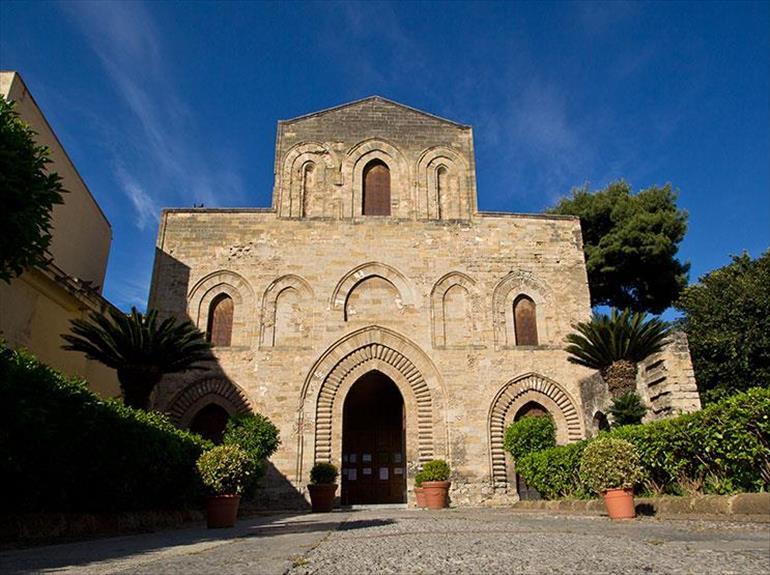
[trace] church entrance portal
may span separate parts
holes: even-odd
[[[377,371],[372,371],[361,377],[352,387],[346,397],[343,410],[342,504],[402,503],[406,502],[405,447],[405,422],[404,401],[398,388],[389,377]]]

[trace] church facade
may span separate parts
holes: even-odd
[[[269,417],[281,431],[281,447],[273,457],[263,493],[269,503],[282,508],[302,501],[312,464],[327,460],[340,467],[342,504],[410,502],[414,474],[424,462],[437,457],[448,461],[453,471],[452,499],[458,505],[516,498],[515,477],[502,445],[505,425],[528,411],[546,411],[554,417],[559,442],[575,441],[593,433],[607,391],[592,371],[568,363],[563,341],[575,322],[587,320],[591,312],[579,219],[568,216],[491,213],[478,211],[472,128],[377,97],[370,98],[278,123],[273,204],[269,209],[168,209],[162,213],[149,306],[165,314],[192,319],[213,343],[217,361],[206,371],[165,378],[153,400],[179,424],[216,438],[229,414],[256,411]],[[681,341],[661,360],[640,369],[640,389],[657,416],[694,409],[697,398],[685,343]]]

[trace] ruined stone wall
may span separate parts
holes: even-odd
[[[205,330],[208,305],[221,292],[234,300],[232,346],[216,348],[217,364],[210,371],[169,378],[159,387],[155,405],[188,422],[193,412],[212,400],[232,412],[253,409],[268,416],[281,430],[282,446],[273,459],[272,489],[288,495],[302,490],[314,460],[330,460],[340,466],[341,412],[344,395],[358,376],[375,368],[392,378],[404,397],[407,414],[407,463],[410,492],[413,474],[421,462],[432,457],[447,458],[455,474],[454,502],[476,502],[513,491],[502,447],[502,431],[527,401],[537,401],[553,412],[561,443],[585,436],[578,382],[591,372],[568,363],[562,348],[571,323],[589,318],[589,298],[578,220],[570,217],[479,214],[462,221],[421,221],[391,218],[327,219],[282,219],[270,210],[198,210],[168,210],[162,215],[150,305],[165,314],[189,317]],[[516,346],[511,303],[523,293],[536,303],[538,346]]]

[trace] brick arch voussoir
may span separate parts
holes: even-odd
[[[166,413],[175,425],[182,425],[194,415],[193,410],[198,407],[201,400],[208,397],[216,397],[225,400],[232,408],[235,413],[240,414],[251,413],[253,409],[247,394],[237,385],[223,377],[209,377],[186,386],[169,402]]]
[[[316,406],[315,462],[330,462],[332,457],[332,421],[337,394],[343,382],[354,373],[361,373],[369,365],[374,369],[379,365],[385,364],[397,372],[412,391],[417,409],[418,449],[420,464],[434,458],[435,451],[433,433],[433,401],[430,389],[422,373],[411,360],[399,351],[387,345],[373,342],[355,349],[342,358],[327,375],[319,391]]]
[[[495,397],[490,408],[488,424],[491,476],[494,490],[508,491],[508,482],[506,456],[503,444],[506,420],[511,409],[522,396],[535,396],[539,394],[554,403],[561,412],[553,415],[562,418],[566,429],[567,438],[570,442],[582,439],[584,434],[576,404],[567,392],[557,383],[543,376],[536,374],[529,374],[510,381],[504,385]]]
[[[374,276],[382,277],[393,285],[398,291],[402,304],[406,306],[413,306],[415,302],[414,292],[409,282],[403,274],[394,268],[385,264],[377,262],[369,262],[356,267],[348,272],[338,283],[332,293],[330,301],[330,309],[337,311],[344,310],[348,297],[355,286],[366,278]]]

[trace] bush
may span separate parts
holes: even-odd
[[[589,494],[579,477],[579,471],[580,459],[588,441],[582,441],[528,454],[516,462],[516,470],[524,478],[528,485],[535,488],[544,499],[552,499],[568,497],[573,498],[584,498]]]
[[[529,416],[513,423],[506,428],[504,440],[504,449],[509,452],[516,461],[528,454],[556,446],[555,428],[552,418],[548,416]]]
[[[104,401],[88,390],[83,381],[69,378],[41,363],[28,353],[12,351],[0,343],[0,454],[0,473],[7,493],[12,493],[4,507],[4,512],[78,511],[82,512],[113,511],[191,507],[199,504],[204,490],[194,466],[199,455],[212,444],[198,436],[178,429],[162,415],[128,408],[115,400]]]
[[[255,464],[255,470],[251,480],[245,491],[250,494],[256,489],[259,479],[264,475],[265,463],[266,459],[273,455],[280,444],[279,430],[268,418],[260,414],[251,413],[229,417],[223,438],[224,445],[237,445],[249,453]]]
[[[424,478],[425,476],[423,472],[424,471],[420,471],[415,474],[415,487],[419,488],[422,487],[422,483],[426,480]]]
[[[644,405],[640,396],[635,392],[629,392],[613,399],[610,407],[608,411],[613,418],[612,423],[613,427],[621,427],[627,425],[637,425],[641,423],[648,409]]]
[[[599,436],[626,439],[636,447],[645,476],[645,487],[648,492],[680,495],[684,493],[710,493],[723,494],[743,491],[750,492],[765,490],[770,487],[770,389],[755,388],[712,405],[701,411],[642,425],[622,427]],[[587,488],[577,473],[580,452],[592,441],[588,440],[531,454],[517,462],[517,471],[546,498],[571,497],[584,497]]]
[[[338,476],[338,470],[336,466],[330,463],[321,462],[315,464],[311,470],[310,475],[310,480],[312,484],[331,484],[335,483]]]
[[[434,459],[425,463],[421,472],[422,474],[422,482],[431,481],[448,481],[450,474],[450,469],[448,464],[444,460]]]
[[[245,488],[251,481],[256,468],[256,463],[252,456],[244,449],[236,445],[220,445],[209,450],[202,454],[197,462],[197,467],[204,485],[215,495],[232,495],[241,494]]]
[[[579,472],[581,480],[595,492],[600,493],[610,489],[621,489],[632,488],[643,480],[643,474],[638,453],[634,445],[625,440],[608,437],[603,437],[590,443],[583,451]]]

